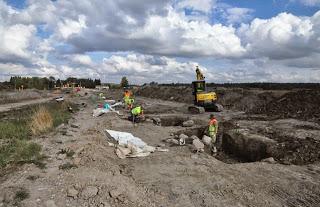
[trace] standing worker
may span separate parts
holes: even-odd
[[[212,146],[212,154],[215,156],[217,153],[217,148],[215,146],[216,142],[216,138],[218,129],[218,122],[214,115],[212,114],[211,113],[210,118],[208,129],[208,133],[211,138]]]
[[[125,90],[123,99],[126,107],[128,108],[126,109],[130,109],[129,106],[131,101],[132,103],[132,100],[130,100],[132,95],[132,94],[129,90]]]
[[[205,78],[200,70],[198,66],[196,66],[196,77],[198,81],[200,80],[204,80]]]

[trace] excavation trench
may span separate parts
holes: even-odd
[[[218,154],[216,158],[226,163],[240,163],[260,161],[265,158],[272,157],[280,163],[289,164],[295,164],[302,165],[312,163],[320,160],[320,153],[318,149],[320,146],[320,141],[309,139],[303,140],[295,138],[284,138],[274,134],[265,134],[256,132],[236,126],[233,122],[228,121],[219,123],[219,132],[217,136],[217,141],[215,145],[218,149]],[[194,120],[194,126],[181,129],[182,124],[190,118],[186,116],[165,116],[159,117],[161,120],[161,126],[166,127],[180,127],[180,130],[176,131],[175,135],[185,134],[189,137],[195,135],[201,139],[206,131],[207,125],[201,120]],[[205,152],[211,154],[210,147],[206,147]],[[192,144],[192,140],[186,140],[186,144]]]
[[[276,142],[263,136],[246,133],[242,134],[236,130],[232,130],[232,124],[225,122],[226,123],[221,122],[219,126],[219,132],[217,138],[216,146],[218,149],[218,154],[216,158],[226,163],[232,163],[255,162],[270,157],[269,148],[275,144]],[[208,128],[205,124],[200,126],[192,127],[177,131],[175,135],[184,134],[190,137],[194,135],[200,138],[202,138]],[[206,153],[211,153],[210,149],[208,146],[205,150]]]

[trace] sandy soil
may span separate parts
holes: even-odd
[[[156,146],[173,133],[187,129],[179,126],[157,126],[150,122],[146,122],[134,125],[123,117],[113,114],[107,114],[96,118],[92,117],[93,104],[88,98],[82,97],[74,100],[78,102],[85,102],[89,105],[76,113],[68,125],[61,126],[54,132],[36,139],[44,148],[43,152],[48,156],[46,169],[40,169],[32,164],[22,166],[19,170],[6,175],[0,179],[0,206],[14,206],[14,196],[16,191],[22,188],[27,189],[31,196],[18,204],[26,207],[43,206],[51,207],[58,206],[112,206],[127,207],[178,206],[189,207],[234,206],[319,206],[320,200],[320,164],[316,162],[308,165],[296,165],[270,164],[266,162],[257,162],[228,164],[213,157],[206,153],[192,154],[189,145],[183,146],[172,146],[165,144],[170,152],[156,152],[147,157],[119,159],[114,152],[114,148],[109,146],[106,140],[105,129],[110,129],[129,132],[141,138],[150,145]],[[200,127],[207,122],[209,114],[191,115],[186,113],[187,104],[139,97],[138,101],[146,104],[149,117],[177,115],[193,118]],[[243,116],[242,112],[226,110],[217,117],[219,121],[233,120]],[[76,153],[71,158],[59,154],[62,148],[72,150]],[[62,170],[61,165],[71,163],[74,167],[70,169]]]

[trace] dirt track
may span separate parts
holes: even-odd
[[[115,114],[107,114],[97,118],[92,117],[93,105],[88,98],[81,98],[78,102],[87,102],[89,106],[78,112],[67,126],[63,126],[52,133],[36,140],[44,146],[44,153],[48,155],[47,168],[42,170],[32,164],[22,166],[20,170],[1,178],[0,190],[0,206],[6,206],[1,200],[8,200],[8,206],[12,206],[12,199],[16,190],[22,187],[27,189],[30,193],[30,198],[22,201],[21,206],[128,206],[143,206],[147,207],[156,206],[287,206],[318,206],[320,202],[320,164],[316,162],[312,164],[299,166],[294,165],[272,164],[261,162],[227,164],[205,153],[193,154],[188,146],[165,146],[171,151],[167,152],[156,152],[147,157],[121,160],[114,154],[114,148],[108,146],[104,130],[109,129],[130,132],[139,137],[149,144],[155,146],[161,143],[163,139],[169,138],[171,133],[187,129],[179,126],[157,126],[150,122],[141,123],[135,126]],[[150,116],[191,116],[185,112],[186,104],[139,97],[138,101],[146,104]],[[225,111],[218,116],[219,121],[224,121],[242,118],[242,113],[235,111]],[[196,120],[197,125],[201,126],[207,122],[208,113],[200,115],[193,115],[192,118]],[[61,156],[57,153],[62,149],[71,149],[77,153],[71,158]],[[58,169],[60,165],[68,163],[73,163],[78,167],[67,170]],[[71,123],[80,127],[78,128],[71,127]],[[30,176],[37,177],[31,181]]]

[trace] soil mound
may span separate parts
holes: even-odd
[[[144,97],[160,99],[165,100],[180,102],[185,103],[193,103],[193,101],[192,88],[187,86],[172,87],[166,86],[145,86],[138,90],[135,94],[139,96],[144,96]]]
[[[284,95],[277,99],[271,100],[266,106],[262,107],[256,107],[250,112],[262,114],[266,114],[269,116],[277,118],[293,118],[307,120],[311,121],[312,120],[320,122],[320,107],[319,109],[320,101],[320,90],[299,90],[284,94]]]

